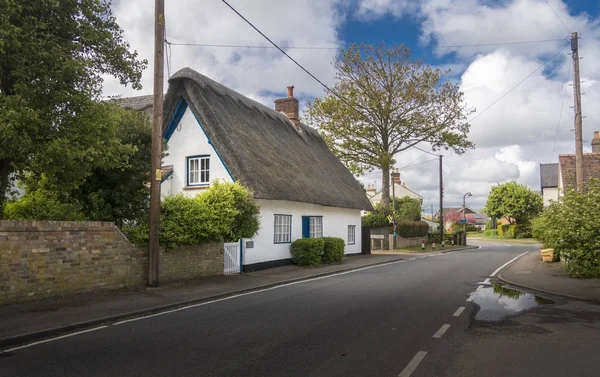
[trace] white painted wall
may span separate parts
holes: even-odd
[[[557,188],[544,188],[542,194],[543,192],[543,198],[544,206],[548,206],[550,203],[550,201],[558,201],[559,193],[559,189]]]
[[[167,156],[163,158],[162,166],[173,165],[173,171],[172,176],[161,184],[161,191],[165,194],[170,194],[175,195],[182,192],[187,195],[194,196],[209,186],[192,188],[183,190],[186,187],[187,161],[186,157],[200,155],[210,155],[210,181],[212,182],[217,179],[228,182],[233,181],[212,145],[209,144],[208,140],[199,123],[189,108],[187,108],[177,128],[172,135],[168,142]]]
[[[246,239],[254,241],[254,247],[249,249],[244,248],[243,261],[244,265],[276,260],[291,258],[290,247],[291,243],[274,244],[274,214],[292,215],[292,242],[297,239],[302,238],[302,216],[323,216],[323,236],[339,237],[346,241],[345,254],[354,254],[361,253],[361,219],[360,210],[324,206],[299,202],[264,200],[259,199],[261,224],[258,234],[252,239]],[[348,225],[355,225],[356,235],[354,244],[347,244]]]

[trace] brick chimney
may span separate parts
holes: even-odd
[[[592,152],[595,153],[600,153],[600,131],[595,131],[594,134],[591,144],[592,146]]]
[[[299,102],[293,95],[294,86],[288,86],[287,89],[288,93],[288,97],[275,100],[275,109],[276,111],[285,113],[292,123],[293,123],[297,130],[299,130]]]

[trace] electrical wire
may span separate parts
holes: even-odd
[[[483,110],[473,117],[466,123],[470,123],[479,117],[484,113],[509,94],[539,70],[547,64],[562,52],[568,45],[565,45],[548,59],[541,64],[533,71],[520,81],[514,86],[509,90],[502,95]]]
[[[440,160],[438,159],[440,158],[436,158],[428,160],[415,164],[408,165],[400,169],[401,170],[405,170],[409,168],[413,168],[417,166],[425,164],[431,162]]]
[[[556,129],[555,137],[551,154],[550,161],[552,161],[556,145],[558,135],[559,131],[559,128],[562,117],[565,101],[567,92],[568,84],[571,74],[571,72],[572,62],[569,66],[567,77],[565,84],[565,88],[564,90],[563,97]]]
[[[269,42],[277,49],[306,73],[321,85],[328,91],[346,104],[352,108],[353,106],[347,101],[330,88],[309,71],[305,68],[288,54],[281,48],[254,25],[248,20],[225,0],[221,0],[225,4],[234,12]]]
[[[413,145],[413,149],[414,148],[428,154],[439,157],[439,155],[429,151],[427,151],[421,148],[416,146],[417,145]]]
[[[410,166],[415,162],[420,159],[424,156],[425,156],[426,153],[424,153],[422,154],[418,157],[410,162],[410,163],[405,166],[400,168],[400,170],[401,170],[409,166]]]
[[[459,48],[478,47],[493,46],[514,45],[527,44],[544,43],[561,41],[565,38],[557,38],[555,39],[525,41],[516,41],[492,43],[466,44],[462,45],[443,45],[419,47],[412,46],[411,49],[415,50],[419,49],[450,48]],[[210,47],[219,48],[236,48],[259,49],[277,49],[277,46],[259,45],[220,44],[194,43],[183,43],[168,41],[167,44],[174,46]],[[339,50],[341,46],[285,46],[281,48],[289,49],[308,50]]]
[[[563,21],[561,18],[549,2],[548,0],[544,0],[556,16],[563,25],[567,30],[570,34],[571,33],[570,29],[567,26]]]

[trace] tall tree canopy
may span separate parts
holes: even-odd
[[[110,75],[118,78],[122,84],[140,88],[141,74],[147,63],[139,60],[123,37],[123,33],[111,12],[109,0],[0,0],[0,124],[0,209],[3,205],[10,180],[25,172],[46,176],[49,181],[70,188],[77,186],[98,167],[118,167],[124,164],[123,156],[133,154],[136,149],[121,143],[116,135],[118,120],[112,112],[113,106],[100,101],[103,75]]]
[[[529,225],[532,220],[543,211],[543,200],[541,196],[531,190],[526,186],[513,181],[493,186],[486,202],[485,213],[489,216],[496,218],[505,218],[512,224],[518,224]]]
[[[451,149],[460,154],[475,145],[467,139],[469,124],[465,121],[470,112],[463,102],[463,93],[459,91],[458,85],[448,80],[445,73],[426,64],[421,59],[411,59],[411,50],[404,46],[387,47],[383,44],[375,46],[361,44],[353,45],[342,51],[333,64],[336,69],[336,82],[332,90],[339,96],[328,94],[309,103],[307,114],[308,121],[317,127],[330,148],[353,173],[359,174],[376,169],[382,169],[382,200],[384,208],[389,207],[390,169],[395,165],[395,155],[422,142],[430,143],[434,150]]]

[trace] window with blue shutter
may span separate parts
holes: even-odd
[[[302,216],[302,237],[305,238],[309,238],[310,236],[310,217],[308,216]]]

